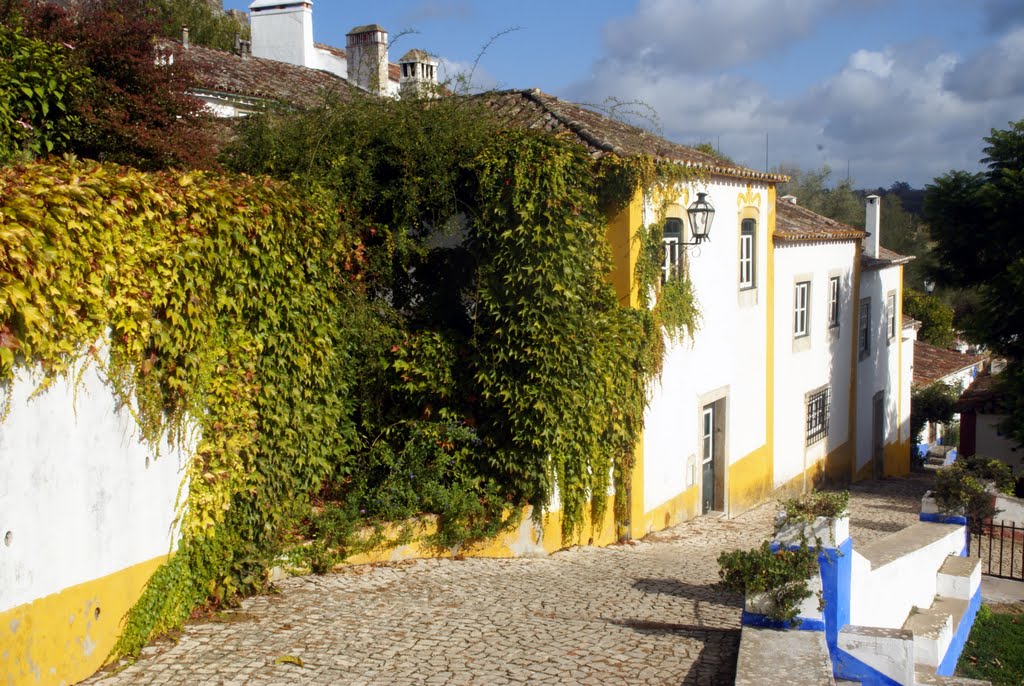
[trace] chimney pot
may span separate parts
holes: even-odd
[[[880,197],[876,195],[869,195],[866,199],[866,211],[865,230],[868,234],[864,247],[864,252],[868,257],[876,258],[879,256],[880,246]]]

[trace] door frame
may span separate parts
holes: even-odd
[[[729,409],[728,396],[729,386],[724,386],[698,396],[696,417],[697,425],[696,439],[697,445],[696,453],[700,458],[699,505],[700,512],[704,514],[703,425],[705,409],[711,406],[713,413],[713,439],[712,450],[713,460],[712,469],[714,476],[712,511],[728,513],[728,423]]]

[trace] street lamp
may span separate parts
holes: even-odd
[[[708,193],[698,192],[698,198],[687,209],[687,214],[689,219],[693,241],[685,243],[685,245],[699,245],[704,241],[709,239],[709,235],[715,213],[715,209],[706,199]]]

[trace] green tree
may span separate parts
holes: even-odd
[[[234,49],[236,37],[248,40],[250,33],[249,26],[230,15],[214,11],[207,0],[155,0],[163,33],[170,38],[180,41],[183,27],[189,28],[190,42],[207,47],[228,51]]]
[[[985,140],[984,172],[952,171],[936,179],[926,188],[925,215],[929,223],[939,267],[932,273],[938,283],[959,288],[973,289],[977,295],[975,306],[961,324],[972,340],[987,344],[996,351],[1009,357],[1016,367],[1024,357],[1024,280],[1024,232],[1020,232],[1020,219],[1024,214],[1024,124],[1024,120],[1010,124],[1007,130],[993,130]],[[1024,440],[1024,411],[1015,411],[1006,426],[1018,440]],[[1021,374],[1008,374],[1006,380],[1011,396],[1024,394]]]
[[[919,340],[941,347],[948,347],[954,342],[955,336],[953,328],[954,311],[938,297],[906,286],[903,292],[903,313],[920,321],[922,325],[918,335]]]
[[[802,206],[826,217],[860,228],[864,226],[864,208],[862,199],[854,192],[851,178],[844,179],[830,186],[832,170],[827,164],[819,170],[805,171],[795,165],[782,165],[776,170],[791,177],[791,181],[778,187],[778,196],[789,194],[797,197],[798,203]]]
[[[918,443],[924,426],[927,422],[940,423],[947,423],[953,420],[955,404],[960,394],[960,390],[947,383],[937,382],[921,388],[912,389],[911,400],[910,427],[912,443]]]

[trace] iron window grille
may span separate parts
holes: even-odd
[[[828,434],[830,398],[830,389],[826,387],[818,391],[812,393],[808,396],[807,405],[806,425],[807,445],[809,446],[825,438]]]

